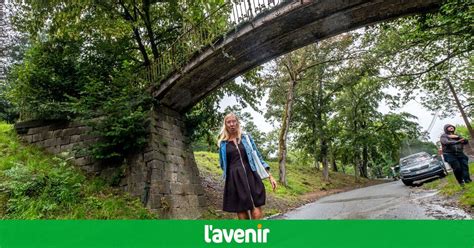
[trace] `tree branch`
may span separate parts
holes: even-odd
[[[150,65],[150,61],[145,47],[143,43],[138,29],[135,25],[135,23],[136,19],[133,17],[123,1],[119,0],[118,2],[123,9],[124,11],[123,15],[125,20],[129,21],[131,25],[132,29],[135,39],[138,44],[138,48],[142,55],[144,60],[144,65],[146,66]]]

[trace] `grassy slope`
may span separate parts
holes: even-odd
[[[0,219],[148,219],[156,217],[141,205],[138,199],[132,198],[107,186],[103,181],[97,178],[91,179],[85,177],[83,173],[74,167],[63,158],[46,154],[36,147],[21,144],[11,125],[0,123]]]
[[[452,172],[448,177],[425,184],[424,183],[424,187],[428,189],[437,189],[444,195],[450,197],[455,197],[459,199],[459,203],[469,211],[474,213],[474,183],[466,184],[464,189],[460,187],[455,178]],[[474,174],[474,163],[470,163],[470,172],[472,178]]]
[[[330,181],[326,183],[323,179],[321,173],[308,166],[305,167],[288,164],[287,168],[288,182],[288,187],[279,187],[276,192],[270,191],[271,187],[268,180],[264,180],[265,185],[268,197],[264,212],[266,216],[283,212],[291,208],[293,208],[328,194],[375,183],[377,182],[365,179],[360,179],[359,182],[355,182],[354,177],[341,173],[330,173]],[[230,214],[224,213],[220,210],[221,207],[223,183],[221,178],[222,172],[219,166],[217,153],[201,152],[195,152],[195,156],[207,194],[214,198],[208,200],[212,203],[207,218],[233,218],[234,216]],[[277,178],[278,173],[277,171],[278,165],[275,161],[269,163],[273,171],[274,177]]]

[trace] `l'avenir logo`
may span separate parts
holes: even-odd
[[[258,224],[256,229],[254,228],[243,229],[239,228],[236,229],[220,228],[213,227],[212,225],[204,225],[204,241],[207,243],[234,243],[267,243],[268,237],[270,230],[269,228],[262,228],[262,224]]]

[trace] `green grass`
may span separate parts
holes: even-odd
[[[196,162],[199,168],[199,171],[214,178],[214,179],[218,179],[221,177],[221,173],[222,171],[219,165],[218,161],[219,157],[218,153],[204,152],[194,152],[194,157],[195,155]]]
[[[47,154],[40,149],[33,146],[24,145],[20,142],[11,125],[0,122],[0,219],[144,219],[157,218],[150,211],[143,207],[139,200],[110,187],[102,180],[98,178],[88,178],[64,158]]]
[[[269,190],[266,191],[275,197],[288,200],[296,200],[301,196],[307,193],[326,190],[337,189],[348,187],[369,182],[367,179],[360,179],[356,183],[353,176],[340,173],[330,173],[330,179],[327,183],[322,177],[321,172],[309,166],[296,166],[292,164],[287,164],[287,176],[288,186],[286,187],[279,186],[276,192]],[[195,152],[195,156],[199,171],[211,176],[216,180],[221,180],[222,172],[221,168],[219,167],[218,154],[209,152]],[[271,173],[277,180],[278,176],[278,162],[270,162]],[[264,184],[267,189],[272,189],[269,180],[264,180]]]
[[[452,172],[450,175],[443,179],[434,181],[423,185],[428,189],[437,189],[444,195],[449,196],[453,196],[458,195],[460,204],[474,211],[474,183],[466,184],[464,188],[460,187],[455,178]],[[470,174],[473,175],[474,173],[474,163],[470,163],[469,167],[470,169]]]

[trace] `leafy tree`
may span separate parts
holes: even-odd
[[[322,151],[326,154],[327,140],[317,138],[324,136],[322,126],[324,121],[324,117],[328,112],[327,108],[334,92],[342,88],[341,84],[334,83],[329,78],[336,76],[341,67],[334,66],[354,56],[345,49],[352,44],[352,37],[349,35],[345,35],[305,47],[292,53],[283,56],[276,60],[272,73],[267,79],[268,83],[271,88],[270,93],[270,99],[267,104],[269,110],[265,116],[275,118],[281,118],[281,123],[279,141],[279,165],[280,175],[279,179],[282,184],[286,186],[286,171],[285,167],[287,154],[287,142],[289,131],[292,126],[293,119],[297,117],[301,120],[309,120],[310,123],[301,124],[305,121],[300,122],[299,129],[308,128],[313,130],[312,134],[307,133],[309,137],[299,137],[305,141],[300,143],[315,156],[315,165],[319,164],[318,155],[318,151],[313,150],[320,146],[314,146],[315,142],[321,142],[323,145]],[[329,177],[326,169],[324,173],[326,179]],[[320,156],[325,159],[326,155]]]
[[[387,80],[394,86],[402,90],[404,94],[393,99],[407,102],[418,94],[422,94],[422,104],[427,108],[433,111],[440,111],[443,117],[451,115],[460,111],[472,136],[474,132],[469,121],[469,112],[472,116],[473,87],[472,82],[472,64],[474,37],[474,5],[468,1],[458,0],[450,0],[445,2],[438,12],[410,17],[379,25],[370,30],[375,33],[370,37],[377,40],[377,52],[381,58],[384,58],[384,66],[381,77]]]

